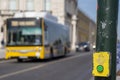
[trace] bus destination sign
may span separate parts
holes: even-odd
[[[35,26],[36,25],[35,21],[11,21],[11,26],[15,27],[20,26]]]

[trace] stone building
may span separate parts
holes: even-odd
[[[78,10],[77,21],[76,34],[76,43],[81,42],[88,42],[91,44],[91,48],[94,44],[95,46],[96,40],[96,29],[97,27],[94,21],[92,20],[80,10]]]
[[[0,0],[0,48],[1,46],[1,42],[3,39],[4,38],[5,41],[5,37],[2,36],[4,36],[5,32],[5,25],[4,27],[7,18],[13,17],[16,12],[38,12],[45,11],[50,12],[50,13],[58,18],[58,22],[63,24],[66,25],[70,26],[70,30],[71,30],[70,34],[72,35],[73,34],[72,29],[73,29],[73,25],[75,26],[76,26],[76,20],[73,20],[73,17],[76,16],[77,12],[77,0]],[[74,41],[72,37],[71,38],[71,42],[74,46]],[[71,23],[73,22],[73,24]]]

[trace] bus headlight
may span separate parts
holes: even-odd
[[[41,48],[37,47],[34,49],[38,52],[42,51],[41,50]]]
[[[41,50],[41,48],[39,48],[38,51],[39,53]]]
[[[36,52],[36,57],[39,58],[40,56],[40,52]]]

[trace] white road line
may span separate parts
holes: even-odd
[[[75,55],[75,56],[63,59],[62,59],[58,62],[63,61],[73,59],[78,57],[87,56],[85,55],[90,55],[92,53],[84,53],[86,54]]]
[[[57,60],[52,62],[50,62],[48,64],[46,63],[46,64],[40,64],[41,65],[35,66],[36,67],[26,68],[26,69],[20,70],[15,72],[11,72],[0,76],[0,79],[6,78],[6,77],[14,76],[14,75],[17,75],[17,74],[24,73],[24,72],[27,72],[32,70],[38,69],[47,65],[49,65],[54,63],[58,63],[58,62],[66,61],[67,60],[73,59],[81,56],[85,56],[88,55],[88,53],[85,53],[85,54],[80,54],[80,55],[77,55],[72,57],[66,58],[65,59],[62,59],[57,61]],[[89,54],[90,54],[90,53]]]
[[[37,69],[46,65],[47,64],[42,64],[44,65],[40,65],[33,67],[21,70],[11,73],[10,73],[0,76],[0,79],[4,78],[18,74],[22,73],[33,70]]]

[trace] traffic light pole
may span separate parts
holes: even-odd
[[[108,77],[95,77],[95,80],[116,80],[116,49],[117,33],[117,24],[118,12],[118,8],[119,0],[98,0],[98,4],[97,17],[97,35],[96,48],[96,52],[103,51],[105,51],[110,52],[111,56],[110,72],[110,76]]]

